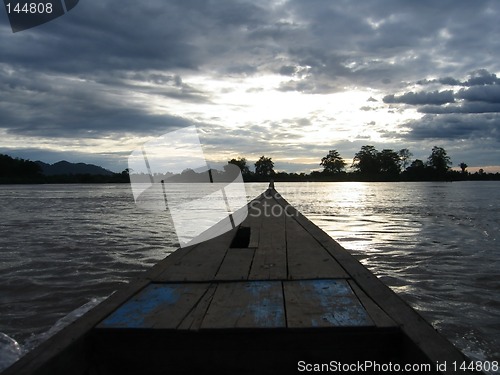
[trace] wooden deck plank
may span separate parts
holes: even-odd
[[[288,258],[288,279],[338,278],[349,278],[348,274],[344,270],[325,248],[320,245],[293,217],[287,216],[286,221],[287,254]]]
[[[156,264],[150,269],[145,273],[145,277],[153,281],[157,279],[161,274],[165,272],[165,270],[169,265],[180,262],[180,260],[196,247],[196,245],[187,246],[182,248],[178,248]]]
[[[250,229],[250,240],[247,248],[229,248],[219,270],[215,276],[215,280],[247,280],[253,260],[255,249],[258,245],[259,241],[260,225],[260,218],[258,214],[260,211],[260,200],[255,200],[248,208],[248,214],[246,218],[239,227],[245,227]]]
[[[249,275],[250,270],[254,256],[255,249],[251,248],[229,248],[219,270],[215,276],[215,280],[247,280]]]
[[[287,278],[287,265],[286,244],[285,221],[285,216],[281,207],[274,199],[268,199],[264,198],[260,207],[261,211],[260,222],[260,239],[258,248],[256,250],[249,276],[249,280],[282,280]]]
[[[186,254],[175,262],[167,262],[162,272],[156,275],[153,281],[158,282],[173,281],[209,281],[213,280],[219,269],[237,229],[236,228],[208,241],[200,243],[196,245]]]
[[[255,248],[259,247],[260,239],[260,222],[254,219],[250,226],[251,233],[250,234],[250,239],[248,247],[256,249]]]
[[[350,279],[349,278],[348,282],[354,292],[362,304],[377,327],[385,328],[386,327],[397,327],[398,325],[395,321],[388,316],[378,305],[361,290],[354,280]]]
[[[282,286],[281,282],[277,281],[252,281],[250,282],[240,282],[222,283],[218,284],[217,289],[200,328],[204,329],[237,328],[285,328],[285,319]]]
[[[353,292],[346,280],[342,279],[334,280],[306,280],[288,281],[284,282],[284,290],[287,320],[287,326],[291,328],[334,327],[352,327],[373,326],[373,323],[368,314]]]
[[[261,211],[263,195],[250,202],[248,209],[248,215],[242,225],[246,226],[250,228],[250,239],[248,247],[251,248],[258,248],[260,241],[260,236],[261,218],[259,214]]]
[[[100,323],[96,328],[154,328],[163,329],[168,328],[173,329],[179,326],[182,321],[186,316],[198,303],[209,287],[208,283],[176,284],[170,284],[150,284]]]
[[[201,326],[204,317],[212,300],[215,293],[217,287],[217,283],[212,283],[208,288],[205,293],[193,309],[191,310],[178,327],[179,330],[199,330]]]

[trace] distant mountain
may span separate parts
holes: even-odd
[[[39,161],[34,162],[39,165],[43,174],[47,176],[62,175],[75,175],[79,174],[102,175],[109,176],[115,174],[108,170],[98,166],[92,164],[78,163],[72,163],[65,161],[61,161],[53,164],[49,164]]]

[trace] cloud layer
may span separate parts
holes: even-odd
[[[108,163],[110,152],[116,156],[114,169],[124,166],[123,157],[137,141],[196,123],[208,151],[220,157],[269,153],[280,164],[307,168],[335,147],[348,159],[356,145],[369,143],[385,148],[410,147],[415,154],[428,153],[435,143],[453,149],[471,165],[499,165],[498,159],[485,160],[478,149],[499,147],[500,71],[499,3],[495,1],[360,1],[293,0],[287,1],[219,1],[153,0],[147,2],[102,0],[98,2],[84,1],[64,17],[28,31],[12,34],[5,13],[0,14],[0,134],[0,152],[24,148],[32,150],[26,157],[33,157],[35,149],[57,153],[64,150],[80,155],[101,153]],[[464,155],[456,145],[457,140],[467,140],[471,146]]]

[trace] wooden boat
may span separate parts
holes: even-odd
[[[150,270],[25,356],[5,371],[4,375],[43,374],[107,375],[112,374],[198,374],[207,372],[221,374],[274,374],[318,371],[347,372],[397,372],[405,370],[433,373],[453,373],[454,368],[467,361],[466,357],[407,304],[336,242],[289,204],[272,187],[248,204],[249,214],[240,226],[215,238],[177,250]]]

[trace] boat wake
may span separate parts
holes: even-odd
[[[1,332],[0,333],[0,373],[15,362],[25,354],[32,350],[45,341],[82,316],[87,312],[108,298],[109,296],[93,298],[90,301],[79,307],[60,319],[48,330],[38,335],[34,335],[27,339],[25,343],[21,345],[13,338]]]
[[[0,332],[0,372],[2,371],[20,358],[22,354],[22,349],[18,342],[9,336],[4,333]]]

